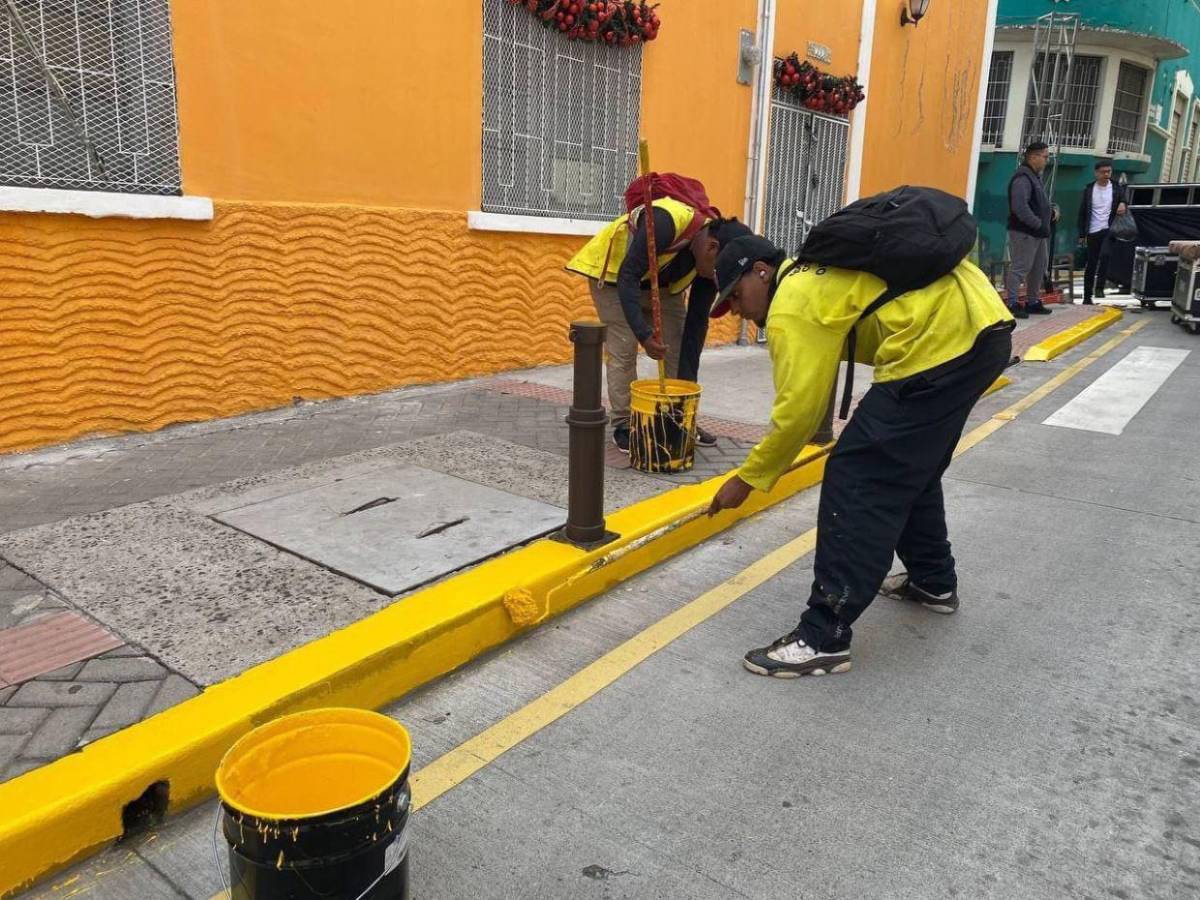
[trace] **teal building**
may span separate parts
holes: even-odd
[[[980,222],[980,258],[986,263],[1003,259],[1007,217],[1007,184],[1018,163],[1020,149],[1030,140],[1029,117],[1031,74],[1043,63],[1034,47],[1037,18],[1051,12],[1077,14],[1080,18],[1063,114],[1062,137],[1054,199],[1063,211],[1054,253],[1069,253],[1076,243],[1078,201],[1098,158],[1112,158],[1117,174],[1133,184],[1200,180],[1200,0],[999,0],[997,27],[987,89],[974,211]]]

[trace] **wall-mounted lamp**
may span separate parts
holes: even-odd
[[[900,18],[901,26],[910,25],[917,26],[919,22],[927,13],[931,0],[904,0],[902,7],[901,20]]]

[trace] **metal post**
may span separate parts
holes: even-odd
[[[835,377],[827,408],[820,427],[812,438],[812,443],[820,445],[831,443],[834,439],[833,426],[833,421],[838,392],[838,381]]]
[[[616,537],[605,530],[604,508],[605,440],[608,417],[601,398],[602,354],[607,327],[598,322],[574,322],[570,327],[570,339],[574,345],[574,397],[566,419],[569,429],[568,521],[563,531],[565,541],[581,546],[594,546]]]

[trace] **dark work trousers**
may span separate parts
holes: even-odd
[[[1087,254],[1084,278],[1084,301],[1092,301],[1097,284],[1102,295],[1107,279],[1107,267],[1108,263],[1107,242],[1109,230],[1105,229],[1087,236]]]
[[[678,372],[678,378],[698,383],[698,374],[700,359],[705,343],[710,321],[709,317],[714,297],[707,293],[702,297],[697,297],[694,290],[689,294],[687,311],[682,336]]]
[[[927,372],[892,382],[873,384],[861,401],[827,462],[821,491],[813,589],[797,633],[809,646],[824,652],[848,649],[854,622],[873,601],[897,554],[915,584],[937,595],[957,588],[955,566],[948,537],[941,480],[974,405],[1009,363],[1013,347],[1009,326],[985,331],[967,354]]]

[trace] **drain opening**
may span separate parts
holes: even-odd
[[[152,784],[135,800],[125,805],[122,810],[122,841],[139,834],[162,823],[167,813],[169,798],[169,782],[160,781]]]
[[[416,537],[420,539],[439,534],[469,521],[469,517],[464,517],[444,523],[438,523],[418,533]]]
[[[363,504],[355,508],[341,514],[343,517],[352,515],[366,511],[395,502],[397,498],[389,497],[380,497]]]

